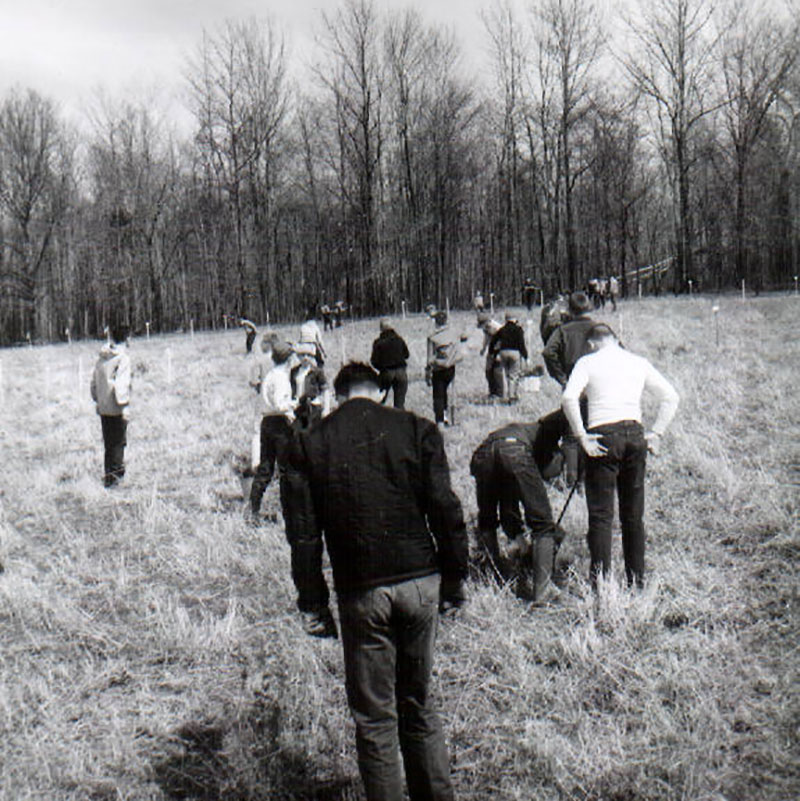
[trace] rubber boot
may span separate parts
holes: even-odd
[[[552,536],[541,536],[534,540],[532,553],[533,561],[534,586],[533,599],[535,604],[545,604],[558,597],[559,591],[552,580],[555,550],[555,544]]]

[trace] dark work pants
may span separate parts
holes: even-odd
[[[539,471],[527,448],[521,442],[499,439],[481,446],[471,460],[471,470],[476,482],[476,491],[478,507],[478,526],[482,531],[496,530],[498,523],[498,508],[500,522],[506,535],[511,539],[518,537],[523,531],[523,518],[520,512],[520,503],[524,511],[524,518],[534,537],[553,530],[553,517],[548,495]]]
[[[440,721],[430,702],[429,689],[438,616],[439,574],[370,589],[354,595],[340,595],[338,599],[343,645],[348,703],[356,725],[356,740],[359,768],[368,801],[401,801],[404,797],[400,754],[403,760],[410,801],[450,801],[454,798],[450,777],[449,756]]]
[[[591,561],[590,574],[594,586],[601,571],[604,576],[610,572],[611,564],[612,529],[615,492],[618,497],[625,569],[628,584],[642,585],[644,576],[645,532],[643,523],[647,446],[641,424],[634,421],[622,421],[590,429],[590,433],[600,434],[602,443],[608,450],[604,456],[586,459],[585,488],[589,519],[588,543]]]
[[[407,392],[408,382],[406,367],[396,367],[394,368],[386,368],[380,371],[380,388],[386,393],[390,388],[393,393],[393,404],[394,408],[404,409],[404,405]]]
[[[125,474],[124,455],[126,440],[127,420],[120,416],[101,415],[101,424],[105,451],[104,462],[104,486],[109,487],[117,483]]]
[[[452,366],[448,368],[434,368],[431,372],[431,381],[433,393],[433,400],[434,416],[437,423],[444,422],[445,416],[445,412],[448,407],[448,388],[454,377],[456,367]]]
[[[246,333],[246,352],[251,354],[252,349],[256,336],[256,331],[248,329]]]
[[[280,465],[283,455],[292,435],[292,430],[289,422],[285,416],[281,414],[263,416],[261,427],[261,435],[260,462],[256,470],[251,490],[250,501],[252,512],[258,513],[264,493],[274,475],[276,464]]]

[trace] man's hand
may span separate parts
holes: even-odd
[[[580,438],[580,443],[587,455],[591,458],[596,458],[605,455],[608,449],[600,441],[602,435],[598,434],[584,433]]]
[[[338,630],[329,608],[326,607],[318,611],[310,612],[301,612],[301,616],[305,633],[311,636],[322,638],[338,638]]]
[[[441,584],[440,593],[439,612],[446,616],[454,616],[458,611],[465,604],[467,599],[466,592],[463,581],[455,579],[443,579]]]
[[[661,435],[653,431],[647,431],[645,437],[648,452],[654,455],[658,455],[660,451]]]
[[[130,410],[130,406],[126,405],[122,407],[121,417],[126,421],[130,421],[131,417]]]

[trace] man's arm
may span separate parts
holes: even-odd
[[[656,420],[646,434],[649,449],[657,455],[660,439],[674,417],[679,403],[679,395],[670,382],[654,367],[648,363],[648,369],[645,380],[645,389],[652,391],[658,397],[659,405]]]
[[[130,357],[125,353],[121,359],[115,374],[114,381],[114,395],[117,403],[121,406],[127,406],[130,400],[131,378],[132,374]]]
[[[554,378],[563,388],[567,384],[567,376],[561,364],[561,353],[563,345],[563,336],[560,326],[551,334],[543,351],[542,356],[547,370],[550,376]]]
[[[587,455],[593,458],[604,455],[608,449],[600,443],[600,435],[589,433],[585,430],[580,410],[580,397],[589,382],[589,376],[584,364],[579,358],[570,376],[562,395],[562,407],[574,435],[580,442]]]
[[[426,422],[421,444],[423,505],[427,520],[437,546],[439,566],[442,577],[442,601],[457,605],[465,600],[463,581],[468,573],[468,540],[461,504],[451,486],[449,468],[441,434],[432,424]]]

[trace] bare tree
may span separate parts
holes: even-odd
[[[212,197],[222,192],[229,212],[233,234],[233,257],[237,280],[237,309],[239,313],[261,315],[265,314],[266,292],[261,252],[271,243],[264,232],[269,231],[274,220],[274,195],[278,181],[278,155],[281,145],[281,132],[287,111],[286,62],[283,40],[272,23],[250,19],[246,21],[228,21],[215,33],[205,33],[196,53],[189,63],[188,78],[198,131],[196,138],[208,192]],[[266,265],[267,271],[274,279],[275,263]]]
[[[605,44],[603,26],[592,0],[546,0],[534,13],[535,34],[540,55],[540,74],[545,64],[547,75],[552,74],[555,80],[555,91],[550,100],[555,103],[558,123],[558,158],[560,165],[560,178],[563,184],[565,260],[568,285],[572,288],[578,286],[575,212],[573,197],[576,182],[587,164],[577,164],[576,131],[590,109],[593,68],[597,65]]]
[[[711,19],[713,10],[709,0],[640,0],[640,19],[627,19],[638,49],[625,56],[623,63],[635,88],[655,103],[662,154],[673,183],[676,213],[676,290],[682,288],[693,274],[693,232],[690,196],[693,163],[692,138],[701,120],[721,106],[715,91],[714,71],[718,37],[712,33]]]
[[[52,102],[30,89],[24,93],[12,90],[0,109],[0,210],[8,219],[0,259],[0,278],[4,291],[3,316],[12,315],[6,326],[15,337],[26,333],[48,335],[49,312],[53,301],[49,270],[51,266],[53,236],[65,213],[72,168],[71,157],[65,145],[62,128]]]
[[[735,267],[737,276],[756,286],[760,285],[760,271],[754,271],[753,251],[750,245],[750,206],[749,187],[751,158],[767,123],[769,113],[780,97],[798,57],[800,42],[798,22],[788,25],[767,10],[759,9],[757,14],[745,0],[736,0],[730,19],[726,20],[722,46],[722,67],[725,84],[725,98],[724,117],[732,151],[735,206],[734,213]]]
[[[353,230],[355,264],[351,264],[351,246],[344,247],[344,269],[349,276],[355,267],[355,285],[350,287],[349,303],[375,309],[379,302],[375,255],[377,234],[376,197],[383,145],[382,104],[383,83],[382,64],[379,56],[380,24],[376,9],[371,0],[347,0],[333,15],[322,14],[323,24],[319,42],[328,60],[316,67],[316,73],[332,102],[331,106],[337,129],[340,189],[345,202],[343,228]]]

